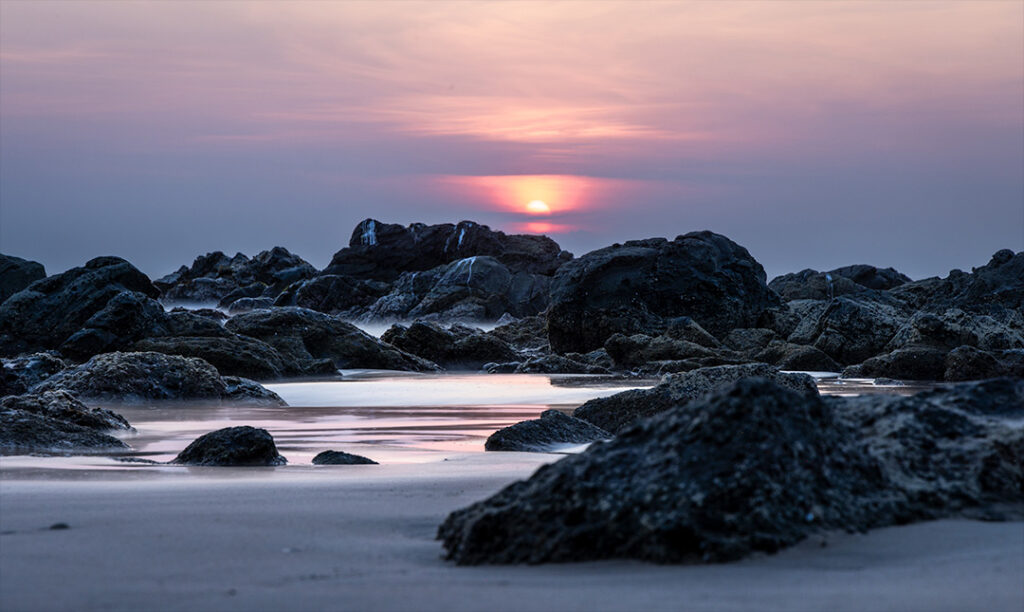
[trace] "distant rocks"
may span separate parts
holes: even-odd
[[[123,450],[130,448],[123,442],[105,432],[112,430],[131,430],[128,422],[118,414],[99,408],[89,408],[70,394],[62,391],[52,391],[40,393],[4,397],[0,402],[0,454],[50,453],[88,453]]]
[[[377,465],[377,462],[365,457],[348,453],[341,451],[327,450],[318,454],[313,458],[312,463],[316,465]]]
[[[26,288],[34,282],[46,277],[45,270],[42,264],[9,255],[0,254],[0,304],[16,293]]]
[[[909,397],[823,398],[786,389],[766,379],[739,380],[706,396],[673,407],[624,429],[610,442],[592,444],[585,452],[542,467],[530,479],[512,484],[490,498],[452,513],[437,530],[449,558],[459,564],[564,562],[619,558],[675,563],[731,561],[756,552],[773,553],[818,532],[838,529],[853,531],[951,516],[999,519],[1024,517],[1023,429],[1006,423],[1024,414],[1024,382],[1006,380],[978,383]]]
[[[194,466],[277,466],[287,464],[287,459],[279,454],[272,436],[266,430],[249,426],[238,426],[216,430],[199,437],[185,448],[171,463]]]
[[[163,292],[163,300],[201,303],[218,302],[225,307],[240,298],[274,297],[293,283],[313,277],[318,272],[312,265],[280,246],[261,252],[251,259],[240,253],[230,258],[220,251],[197,257],[190,268],[183,266],[177,271],[153,282]]]
[[[538,419],[521,422],[497,431],[488,438],[485,444],[485,451],[547,452],[556,451],[565,446],[587,444],[595,441],[608,439],[612,437],[610,433],[585,421],[569,416],[558,410],[550,409],[542,413]]]
[[[672,240],[656,239],[632,241],[591,252],[566,264],[557,271],[551,287],[551,307],[548,313],[548,332],[551,349],[557,352],[584,352],[602,347],[607,339],[615,333],[657,335],[666,328],[669,320],[682,316],[690,317],[711,334],[723,334],[736,327],[755,327],[767,310],[779,305],[779,298],[766,287],[764,269],[745,249],[723,236],[709,232],[693,232]]]
[[[873,266],[860,264],[838,268],[827,272],[820,272],[808,269],[795,273],[778,276],[767,285],[785,300],[806,299],[825,300],[844,295],[858,293],[871,290],[884,291],[911,282],[910,278],[890,267],[882,269]]]

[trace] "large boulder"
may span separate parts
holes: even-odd
[[[518,353],[497,336],[483,332],[478,329],[455,325],[446,328],[437,323],[417,321],[409,325],[394,325],[381,335],[381,340],[409,353],[436,363],[447,369],[459,369],[478,370],[487,363],[512,361],[518,358]]]
[[[99,408],[89,408],[70,394],[62,391],[52,391],[39,394],[30,394],[6,397],[0,400],[0,454],[43,453],[84,453],[128,449],[127,444],[105,432],[112,430],[131,430],[129,423],[118,414]]]
[[[367,280],[394,281],[404,272],[427,270],[462,259],[477,256],[493,256],[513,273],[521,272],[549,275],[572,256],[560,249],[557,243],[545,236],[523,235],[507,235],[471,221],[463,221],[455,225],[450,224],[430,225],[415,223],[405,227],[395,224],[385,224],[373,219],[365,219],[354,229],[348,247],[336,253],[323,273]]]
[[[760,319],[769,309],[779,306],[779,298],[766,287],[764,269],[745,249],[723,236],[705,231],[686,234],[671,241],[662,238],[633,241],[593,251],[559,268],[551,285],[551,306],[547,317],[550,347],[557,352],[584,352],[598,348],[614,333],[656,335],[664,331],[671,319],[687,315],[712,334],[721,336],[738,327],[756,327]]]
[[[275,348],[285,359],[298,363],[310,363],[324,359],[330,359],[336,368],[364,368],[415,371],[432,371],[438,369],[437,365],[391,346],[378,340],[351,324],[323,313],[296,307],[284,307],[238,315],[226,323],[227,330],[261,340]]]
[[[287,459],[279,454],[272,437],[266,430],[249,426],[235,426],[221,429],[202,435],[186,447],[171,463],[195,466],[275,466],[287,464]]]
[[[141,402],[153,400],[194,400],[219,402],[223,399],[245,401],[244,395],[230,394],[227,384],[214,367],[201,359],[150,352],[126,353],[116,352],[95,356],[82,365],[64,370],[46,379],[30,390],[34,393],[64,389],[80,398],[124,402]],[[261,404],[267,396],[261,392],[252,398]]]
[[[256,339],[238,335],[232,335],[227,337],[199,337],[177,336],[145,338],[133,344],[131,350],[139,352],[155,352],[171,355],[200,358],[214,366],[222,376],[241,376],[258,380],[274,380],[289,376],[305,375],[308,371],[299,363],[293,363],[282,358],[278,351],[266,343]],[[329,372],[317,372],[321,375],[335,372],[331,365]]]
[[[818,396],[817,387],[810,375],[780,372],[778,368],[762,363],[716,366],[666,375],[658,385],[650,389],[630,390],[607,397],[590,400],[575,410],[574,417],[587,421],[612,433],[617,433],[639,419],[659,413],[675,406],[681,405],[744,378],[757,377],[766,379],[803,395]]]
[[[1021,520],[1024,515],[1024,429],[1010,423],[1024,415],[1024,381],[1000,380],[906,397],[869,395],[856,398],[826,398],[794,392],[763,379],[746,379],[630,426],[610,442],[593,444],[584,452],[542,467],[529,480],[513,483],[490,498],[452,513],[437,530],[449,558],[460,564],[569,562],[619,557],[672,563],[730,561],[758,551],[771,553],[801,541],[810,534],[835,530],[854,531],[950,516]]]
[[[36,262],[8,255],[0,254],[0,304],[16,293],[26,288],[34,282],[46,277],[44,266]]]
[[[178,270],[153,282],[163,293],[163,298],[168,301],[203,302],[220,302],[230,295],[223,307],[242,297],[274,297],[291,284],[316,276],[316,270],[312,265],[281,247],[276,247],[261,252],[251,259],[239,252],[232,258],[219,251],[197,257],[190,268],[183,266]]]
[[[882,352],[909,317],[906,307],[898,301],[884,295],[861,294],[856,296],[842,296],[826,304],[823,310],[809,308],[807,317],[788,338],[791,343],[812,345],[842,365],[855,364]]]
[[[595,441],[608,439],[612,437],[610,433],[585,421],[567,415],[557,409],[549,409],[542,413],[538,419],[521,422],[501,429],[489,436],[485,443],[486,451],[554,452],[568,446],[587,444]]]
[[[9,355],[57,348],[82,327],[91,317],[104,308],[111,299],[125,291],[135,291],[154,298],[160,294],[146,276],[125,260],[114,257],[101,257],[89,261],[85,265],[38,281],[0,304],[0,354]]]

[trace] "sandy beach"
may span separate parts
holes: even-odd
[[[734,564],[703,566],[660,566],[624,561],[538,566],[458,567],[444,561],[434,532],[447,513],[489,495],[555,455],[456,454],[441,462],[406,465],[217,469],[173,468],[50,470],[12,468],[7,458],[0,493],[0,605],[3,610],[589,610],[957,610],[1016,611],[1024,609],[1024,524],[951,520],[878,530],[864,535],[837,534],[812,540],[777,555],[758,557]],[[67,523],[68,529],[49,529],[55,523]]]

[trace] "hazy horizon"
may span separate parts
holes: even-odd
[[[915,279],[983,265],[998,249],[1024,250],[1024,2],[949,2],[507,3],[225,2],[209,3],[35,2],[5,0],[0,10],[0,252],[40,261],[51,275],[103,254],[124,257],[155,278],[213,250],[251,255],[279,244],[322,269],[363,217],[391,223],[476,221],[506,232],[546,233],[575,256],[616,242],[709,229],[744,245],[772,276],[808,268],[823,270],[858,263],[895,268]]]

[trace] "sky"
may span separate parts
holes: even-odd
[[[745,246],[772,276],[809,267],[822,270],[855,263],[893,266],[915,279],[984,264],[998,249],[1024,250],[1024,1],[720,2],[127,2],[0,0],[0,252],[41,261],[53,274],[101,255],[120,255],[156,278],[208,251],[255,253],[279,244],[323,268],[364,217],[391,223],[477,221],[507,232],[546,233],[576,255],[622,241],[711,229]]]

